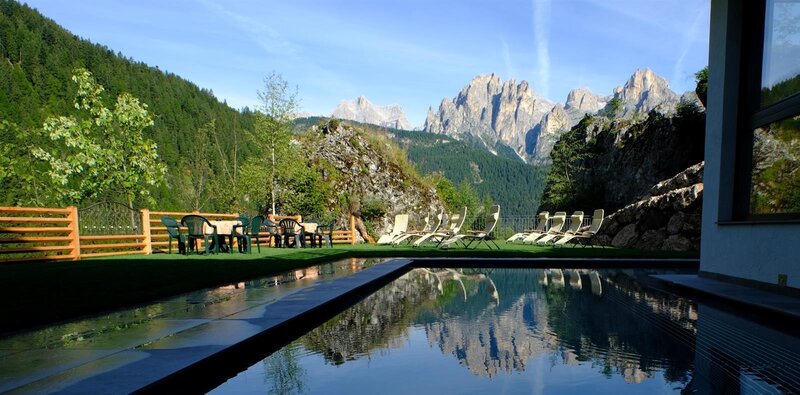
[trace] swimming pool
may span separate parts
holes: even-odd
[[[293,342],[259,361],[215,389],[214,393],[579,393],[767,393],[796,392],[800,387],[797,379],[800,344],[795,337],[725,309],[653,289],[648,275],[665,272],[652,270],[470,269],[414,269]]]

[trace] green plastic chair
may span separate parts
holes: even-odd
[[[178,245],[179,254],[186,254],[186,249],[184,235],[180,231],[180,225],[177,220],[172,217],[168,216],[163,216],[161,219],[162,224],[165,226],[168,234],[168,253],[171,254],[172,244],[172,240],[176,238]]]
[[[329,248],[332,248],[332,234],[335,227],[336,221],[334,220],[329,223],[325,225],[319,225],[315,232],[312,236],[317,238],[319,247],[323,247],[322,242],[324,240]]]
[[[287,248],[293,247],[296,248],[305,247],[305,228],[296,221],[292,219],[282,219],[279,223],[280,232],[284,239],[283,246]],[[293,243],[289,243],[291,239]]]
[[[238,225],[234,225],[232,231],[232,237],[236,237],[238,242],[238,249],[240,253],[244,252],[243,250],[246,246],[245,242],[244,235],[248,233],[251,218],[245,215],[240,215],[235,219],[241,223]],[[232,252],[232,245],[231,250]]]
[[[249,253],[252,254],[252,239],[255,239],[258,251],[260,253],[260,233],[262,225],[265,221],[265,217],[263,215],[259,215],[254,217],[248,221],[249,225],[244,234],[240,236],[244,239]]]
[[[190,247],[187,251],[187,255],[191,249],[197,251],[196,242],[199,239],[203,239],[205,243],[205,250],[206,254],[210,254],[210,244],[212,240],[214,243],[214,252],[219,254],[219,238],[216,226],[212,224],[203,216],[191,214],[183,217],[180,223],[187,228],[187,234],[188,242]],[[208,235],[204,233],[204,224],[210,226],[213,230],[212,234]]]

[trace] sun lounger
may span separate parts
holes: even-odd
[[[524,243],[533,243],[540,238],[546,235],[551,234],[557,233],[561,231],[566,221],[566,212],[556,212],[550,219],[550,226],[546,232],[532,232],[521,241]]]
[[[467,212],[467,207],[463,207],[460,213],[451,215],[447,229],[440,229],[434,232],[428,233],[422,236],[413,243],[413,247],[420,247],[421,244],[429,240],[436,242],[437,246],[447,239],[460,233],[460,230],[465,221]]]
[[[390,233],[382,235],[379,239],[376,244],[380,245],[383,244],[390,244],[392,241],[394,239],[403,233],[407,231],[408,223],[408,214],[396,214],[392,230]]]
[[[549,233],[537,239],[535,242],[542,245],[549,243],[554,242],[558,239],[566,235],[570,235],[575,234],[581,229],[584,217],[584,211],[575,211],[571,217],[570,215],[570,223],[569,227],[566,231],[562,232],[557,232]]]
[[[492,233],[499,221],[500,205],[493,205],[486,217],[484,230],[472,230],[465,234],[457,234],[441,243],[441,248],[446,248],[457,243],[461,243],[465,248],[469,248],[474,242],[476,249],[481,243],[485,243],[491,249],[491,243],[492,244],[499,249],[501,248],[492,240]]]
[[[580,229],[574,234],[565,235],[554,243],[556,246],[561,246],[571,241],[584,246],[588,245],[593,246],[593,245],[589,243],[599,230],[604,220],[604,209],[598,209],[594,211],[591,225],[587,229],[583,228]]]
[[[445,216],[443,210],[440,213],[431,215],[426,218],[424,227],[420,230],[410,230],[398,236],[391,242],[392,246],[397,246],[404,242],[409,243],[417,238],[434,231],[440,227]]]
[[[544,211],[539,213],[537,217],[537,223],[533,229],[529,229],[519,233],[515,234],[506,240],[510,243],[522,241],[527,236],[534,232],[539,233],[544,233],[546,230],[547,223],[550,217],[548,211]]]

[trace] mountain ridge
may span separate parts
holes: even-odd
[[[614,110],[619,118],[629,118],[638,113],[646,113],[654,110],[667,114],[673,113],[681,98],[670,89],[667,81],[648,68],[641,68],[636,70],[624,84],[616,87],[612,93],[602,97],[584,86],[571,90],[563,104],[551,102],[533,90],[527,81],[516,82],[513,78],[504,82],[495,74],[475,76],[453,99],[443,99],[437,112],[430,106],[423,130],[432,133],[444,134],[457,139],[464,139],[468,134],[483,139],[487,150],[500,143],[509,146],[526,162],[546,165],[550,163],[549,153],[559,136],[576,125],[584,116]],[[611,110],[610,105],[619,106]]]
[[[400,129],[411,129],[411,125],[406,116],[403,108],[399,104],[394,104],[383,106],[376,105],[371,102],[364,96],[360,96],[352,100],[342,100],[337,107],[332,113],[332,117],[365,123],[374,124],[379,126],[390,127]]]

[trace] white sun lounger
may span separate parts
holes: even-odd
[[[409,242],[424,235],[434,231],[440,227],[444,218],[444,210],[439,213],[425,218],[425,226],[419,231],[410,230],[398,236],[391,242],[392,246],[397,246],[404,242]]]
[[[532,233],[544,233],[546,230],[547,222],[550,217],[548,211],[544,211],[539,213],[537,217],[537,221],[536,225],[533,229],[529,229],[523,232],[517,233],[507,239],[507,243],[519,242]]]
[[[429,240],[437,242],[437,246],[441,244],[445,240],[458,234],[465,221],[467,212],[467,207],[463,207],[460,213],[451,215],[448,228],[429,233],[422,236],[413,243],[413,247],[420,247],[421,244]]]
[[[396,214],[392,230],[390,233],[382,235],[379,239],[376,244],[380,245],[385,244],[390,244],[394,239],[402,234],[407,231],[408,223],[408,214]]]
[[[592,222],[588,229],[580,228],[577,233],[566,235],[559,239],[554,244],[558,246],[563,245],[571,241],[573,241],[578,244],[586,245],[596,234],[599,230],[604,220],[604,209],[598,209],[593,212]]]
[[[476,243],[474,248],[477,248],[481,243],[485,243],[491,249],[490,241],[498,250],[500,247],[491,239],[491,235],[499,221],[500,205],[495,205],[491,207],[486,218],[485,226],[483,230],[477,231],[473,230],[466,234],[458,234],[448,239],[441,243],[441,247],[445,248],[453,244],[460,242],[465,248],[469,248],[474,243]]]
[[[556,212],[550,219],[551,223],[549,229],[545,232],[533,232],[531,233],[523,239],[523,243],[534,243],[538,239],[548,234],[551,234],[559,232],[563,229],[564,224],[566,221],[566,212]]]
[[[584,215],[584,211],[575,211],[571,217],[570,215],[570,226],[566,231],[562,232],[549,233],[541,237],[536,240],[536,244],[540,244],[543,245],[552,242],[554,242],[558,239],[566,235],[576,234],[582,226]]]

